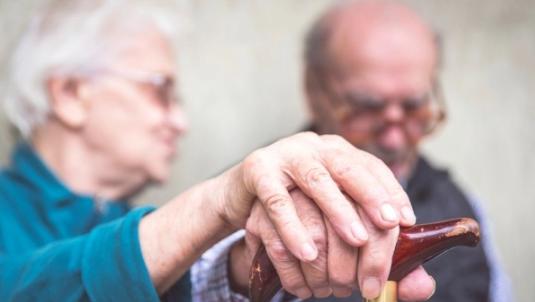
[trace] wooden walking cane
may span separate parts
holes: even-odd
[[[397,302],[397,282],[420,265],[456,246],[474,246],[478,244],[480,235],[478,222],[470,218],[460,218],[427,224],[423,224],[401,229],[393,256],[392,266],[388,280],[379,297],[371,300],[364,299],[365,302]],[[280,280],[264,248],[262,246],[256,253],[250,272],[249,289],[250,301],[255,302],[269,302],[281,288]]]

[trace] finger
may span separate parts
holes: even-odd
[[[323,159],[328,170],[332,177],[355,202],[364,209],[371,220],[378,227],[384,229],[389,229],[398,226],[399,222],[399,214],[396,209],[392,206],[389,194],[383,183],[379,182],[376,176],[372,174],[368,168],[369,162],[377,159],[369,154],[355,148],[344,140],[336,136],[321,136],[327,145],[326,150],[323,154]],[[332,224],[336,227],[336,223]]]
[[[338,233],[346,241],[355,246],[360,246],[364,244],[369,237],[359,217],[353,207],[351,202],[347,200],[340,190],[338,186],[331,177],[329,171],[319,162],[315,159],[306,157],[291,162],[286,172],[296,183],[299,188],[304,191],[307,196],[311,197],[324,213],[333,223]]]
[[[313,261],[317,256],[318,252],[312,240],[304,227],[298,218],[294,204],[282,180],[284,176],[272,169],[267,164],[260,167],[255,171],[251,171],[252,175],[254,189],[259,199],[262,203],[269,217],[281,238],[293,255],[303,261]]]
[[[290,293],[302,299],[309,298],[312,294],[312,292],[306,281],[299,265],[299,260],[292,255],[280,240],[268,239],[263,242],[266,248],[267,253],[273,264],[281,281],[281,284],[284,289]]]
[[[398,284],[398,296],[400,300],[407,301],[425,301],[430,299],[434,293],[436,288],[436,282],[421,266],[416,269],[403,278]]]
[[[298,259],[294,257],[281,240],[272,224],[262,206],[254,205],[252,211],[252,216],[256,219],[247,221],[247,228],[250,233],[260,238],[265,247],[267,253],[281,281],[283,288],[289,292],[303,299],[310,297],[312,293],[306,282],[300,267]],[[249,246],[254,248],[254,243]],[[257,250],[255,250],[251,253],[255,254]]]
[[[400,224],[403,226],[410,226],[414,225],[416,221],[416,217],[409,199],[408,196],[403,188],[399,183],[392,172],[382,161],[377,158],[372,158],[367,162],[369,171],[373,174],[386,190],[390,197],[390,202],[400,214]]]
[[[247,263],[252,263],[252,259],[253,260],[256,253],[260,248],[262,244],[260,237],[258,237],[251,232],[250,231],[246,231],[245,235],[246,255]]]
[[[379,294],[385,283],[389,274],[393,255],[399,233],[399,228],[395,228],[390,230],[382,230],[375,227],[367,217],[362,217],[364,223],[367,228],[370,235],[370,239],[366,245],[360,248],[359,255],[358,279],[360,288],[363,296],[369,299],[376,298]],[[359,213],[361,212],[359,208]]]
[[[343,189],[351,198],[355,203],[364,209],[367,215],[376,226],[383,229],[390,229],[396,227],[399,223],[399,216],[395,209],[391,204],[389,194],[375,176],[371,174],[366,167],[356,163],[342,163],[338,160],[333,170],[333,175],[336,181],[341,185]]]
[[[299,217],[312,238],[318,250],[318,256],[313,262],[301,262],[301,268],[308,286],[312,291],[314,296],[320,298],[329,296],[331,292],[328,281],[327,262],[327,242],[326,231],[322,214],[320,210],[311,199],[306,196],[301,190],[296,189],[291,192],[291,196],[294,201],[297,211]]]
[[[330,223],[326,218],[325,222],[327,231],[328,245],[328,269],[329,283],[335,297],[346,297],[350,296],[356,284],[357,279],[356,276],[358,253],[358,249],[349,245],[338,236]]]

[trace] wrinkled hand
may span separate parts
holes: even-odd
[[[267,147],[257,150],[249,156],[239,165],[227,173],[225,189],[222,205],[222,215],[229,223],[242,228],[252,208],[254,200],[259,199],[283,242],[292,254],[298,259],[304,261],[314,261],[318,255],[318,250],[311,236],[298,217],[295,204],[288,191],[298,188],[311,198],[328,220],[329,224],[344,242],[356,247],[363,245],[369,236],[361,220],[354,209],[354,204],[345,197],[344,192],[361,207],[374,225],[381,229],[390,229],[400,225],[408,226],[415,223],[415,217],[407,196],[387,166],[373,155],[357,149],[339,136],[329,135],[319,136],[313,133],[302,133],[281,140]]]
[[[319,298],[326,297],[332,294],[337,297],[347,297],[357,288],[361,289],[363,296],[370,298],[377,297],[389,274],[393,254],[399,232],[399,228],[388,230],[382,230],[374,226],[361,210],[357,211],[368,232],[369,236],[368,242],[359,249],[352,247],[342,240],[334,231],[328,220],[324,219],[319,208],[305,195],[300,190],[293,190],[291,194],[299,217],[318,248],[318,256],[313,262],[302,262],[295,258],[286,248],[262,206],[256,203],[246,227],[248,233],[245,240],[247,263],[251,261],[261,242],[264,246],[281,280],[283,287],[289,292],[301,298],[307,298],[313,295]],[[400,281],[399,286],[400,299],[410,301],[418,301],[428,299],[434,289],[434,281],[421,267]]]

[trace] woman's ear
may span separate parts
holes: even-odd
[[[87,105],[82,96],[83,96],[82,89],[83,80],[84,79],[70,76],[52,76],[46,83],[49,96],[51,112],[52,112],[54,118],[67,127],[74,129],[82,128],[87,118]]]

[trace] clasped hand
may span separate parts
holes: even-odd
[[[366,298],[373,298],[377,296],[387,279],[400,226],[409,226],[415,224],[415,217],[410,203],[406,194],[386,165],[374,156],[356,148],[338,136],[301,133],[279,141],[253,153],[233,170],[239,177],[238,185],[229,184],[224,210],[227,221],[247,229],[246,239],[233,247],[231,255],[231,277],[238,286],[246,286],[248,270],[244,263],[250,264],[260,243],[264,244],[286,290],[300,298],[323,297],[333,294],[339,297],[347,296],[358,287]],[[399,283],[400,300],[424,300],[431,296],[434,289],[434,281],[422,268],[418,268]]]

